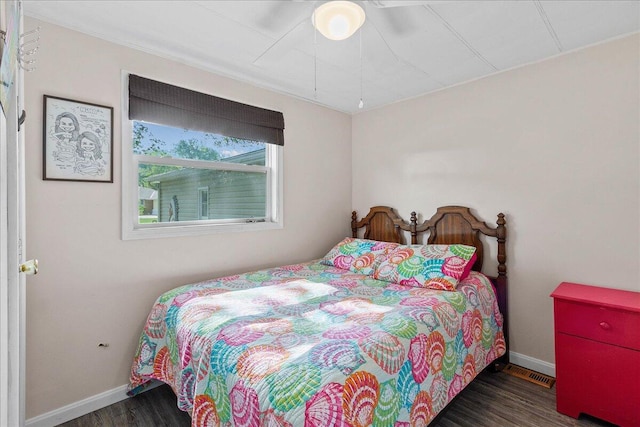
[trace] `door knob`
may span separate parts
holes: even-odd
[[[24,273],[28,275],[34,275],[38,273],[38,261],[39,260],[35,259],[33,260],[29,260],[19,266],[19,271],[20,273]]]

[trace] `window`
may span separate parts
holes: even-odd
[[[123,239],[129,239],[277,228],[282,228],[282,130],[284,126],[281,113],[246,105],[131,75],[123,77],[129,109],[127,116],[123,118]]]
[[[225,223],[267,221],[269,216],[268,200],[270,171],[267,153],[270,149],[269,145],[261,142],[250,141],[197,131],[192,131],[133,120],[133,160],[136,165],[138,193],[153,191],[150,195],[154,197],[155,215],[149,216],[148,211],[141,207],[138,218],[138,225],[148,223],[156,224],[213,220]],[[217,195],[213,202],[209,197],[209,190]],[[148,200],[140,199],[140,206],[148,206]]]
[[[208,219],[209,205],[209,191],[208,187],[199,187],[198,190],[198,215],[199,219],[203,220]]]

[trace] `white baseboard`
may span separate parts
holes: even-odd
[[[126,394],[127,386],[126,384],[60,408],[27,420],[25,426],[28,427],[53,427],[71,420],[128,398]],[[555,376],[555,364],[554,364],[511,351],[509,354],[511,363],[551,376]],[[162,384],[161,382],[157,382],[147,387],[145,391],[152,389]]]
[[[110,405],[129,398],[126,393],[127,389],[127,385],[123,385],[104,392],[73,403],[57,409],[26,420],[25,427],[53,427]],[[154,382],[143,391],[147,391],[163,384],[160,382]]]
[[[550,376],[555,377],[555,364],[544,361],[525,355],[510,351],[509,354],[510,362],[516,365]]]

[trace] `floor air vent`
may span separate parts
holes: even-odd
[[[549,389],[553,386],[555,382],[555,378],[512,364],[508,364],[503,371],[508,374],[525,380]]]

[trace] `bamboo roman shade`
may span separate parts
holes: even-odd
[[[232,101],[141,77],[131,74],[129,78],[129,119],[145,121],[181,128],[219,134],[231,137],[280,145],[284,145],[283,131],[284,127],[284,119],[282,113]]]

